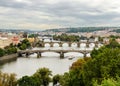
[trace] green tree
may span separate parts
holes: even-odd
[[[4,49],[0,48],[0,57],[4,56],[5,54],[5,53]]]
[[[60,84],[63,86],[85,86],[84,79],[84,75],[83,71],[84,73],[83,67],[84,69],[84,65],[88,60],[89,62],[90,58],[86,58],[84,59],[79,59],[75,62],[74,62],[70,68],[70,69],[69,73],[65,73],[62,77],[60,81]]]
[[[53,80],[53,86],[57,84],[58,83],[60,83],[60,80],[62,76],[58,74],[54,76],[52,82]]]
[[[42,78],[41,79],[41,84],[45,86],[47,86],[51,80],[50,76],[52,75],[50,70],[47,68],[42,68],[38,69],[34,75],[34,76]]]
[[[120,44],[116,41],[114,40],[116,39],[111,39],[109,44],[105,46],[108,48],[120,48]]]
[[[25,50],[27,48],[26,44],[22,44],[19,48],[22,50]]]
[[[0,72],[0,86],[17,86],[17,82],[16,75],[14,74],[9,74]]]
[[[41,86],[42,82],[41,84],[41,77],[35,76],[37,75],[33,75],[31,76],[24,76],[18,80],[18,85],[21,86]]]
[[[99,85],[105,77],[106,78],[115,78],[117,75],[120,76],[120,68],[119,70],[120,64],[120,49],[117,47],[120,45],[115,43],[117,42],[111,42],[110,44],[103,47],[97,50],[93,50],[95,51],[91,53],[92,57],[92,59],[85,64],[84,67],[84,71],[86,86],[92,86],[94,80],[97,80]],[[113,45],[115,46],[110,46]]]

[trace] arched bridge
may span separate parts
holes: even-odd
[[[54,42],[50,41],[52,42],[41,42],[42,47],[45,47],[45,44],[49,44],[51,48],[52,47],[55,46],[53,45],[57,43],[59,46],[59,47],[63,47],[63,44],[67,43],[69,47],[73,46],[71,45],[75,43],[77,46],[77,47],[81,47],[79,46],[83,43],[86,44],[86,47],[90,47],[88,46],[92,43],[96,46],[94,47],[98,47],[99,44],[104,44],[102,43],[97,41],[89,42],[90,41],[82,42]]]
[[[84,56],[85,58],[87,54],[91,52],[91,50],[26,50],[22,51],[18,51],[18,56],[22,56],[22,54],[25,54],[27,58],[30,54],[36,53],[38,58],[41,57],[41,53],[46,52],[55,52],[60,54],[60,58],[64,58],[64,53],[71,52],[75,52],[82,53]]]

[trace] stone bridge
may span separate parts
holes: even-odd
[[[18,51],[18,56],[21,57],[23,53],[24,55],[25,53],[26,57],[27,57],[32,54],[35,53],[37,54],[37,58],[41,57],[43,52],[55,52],[60,54],[60,58],[64,58],[64,53],[72,52],[76,52],[81,53],[84,55],[85,58],[87,54],[91,52],[91,50],[25,50],[23,51]]]
[[[41,43],[42,47],[45,47],[45,44],[49,44],[51,48],[52,47],[55,46],[53,45],[57,43],[59,46],[59,47],[63,47],[63,44],[66,43],[67,43],[70,48],[71,46],[71,45],[75,43],[76,45],[77,43],[77,47],[80,47],[80,44],[84,43],[85,45],[86,43],[86,47],[90,47],[88,46],[92,43],[95,44],[96,49],[97,48],[99,44],[99,43],[104,44],[100,42],[95,41],[91,42],[86,41],[88,42],[43,42]]]

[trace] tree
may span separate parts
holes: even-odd
[[[47,68],[42,68],[38,69],[34,75],[34,76],[42,78],[41,79],[41,84],[45,86],[47,86],[51,80],[50,76],[52,75],[50,70]]]
[[[85,86],[84,78],[84,74],[83,71],[84,73],[83,67],[84,69],[84,65],[88,60],[89,62],[90,58],[85,58],[87,59],[79,59],[75,62],[74,62],[70,68],[70,69],[69,73],[65,73],[60,80],[60,84],[63,86]]]
[[[0,72],[0,86],[17,86],[17,82],[16,75],[14,74],[9,74]]]
[[[5,53],[4,49],[0,48],[0,57],[4,56],[5,54]]]
[[[111,48],[112,46],[110,47],[106,46],[103,48],[102,46],[102,48],[97,50],[97,53],[93,53],[92,51],[92,56],[93,56],[91,60],[87,62],[84,66],[84,72],[85,78],[86,82],[85,80],[87,86],[92,86],[94,80],[97,80],[99,85],[105,77],[106,78],[116,78],[116,75],[120,76],[120,68],[119,70],[120,64],[120,49],[118,47],[114,46],[113,47],[115,48]]]
[[[19,48],[22,50],[25,50],[27,48],[26,44],[22,44]]]
[[[41,77],[35,76],[37,75],[33,75],[31,76],[24,76],[18,80],[18,85],[21,86],[41,86],[42,85],[41,81]]]
[[[120,48],[120,44],[116,41],[114,40],[116,39],[111,39],[109,44],[105,46],[108,48]]]
[[[54,76],[52,82],[53,80],[53,86],[59,83],[60,83],[60,78],[61,80],[62,76],[58,74]]]
[[[27,38],[27,34],[28,36],[27,32],[24,32],[23,34],[23,38]]]

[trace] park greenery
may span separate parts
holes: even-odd
[[[0,86],[17,86],[17,82],[16,75],[14,74],[9,74],[0,72]]]
[[[20,43],[19,42],[17,46],[20,50],[24,50],[30,47],[31,47],[31,45],[28,39],[26,39],[22,40]]]
[[[57,75],[52,76],[52,72],[47,68],[41,68],[36,71],[33,75],[29,76],[24,76],[21,78],[17,80],[17,85],[16,84],[16,79],[14,76],[14,80],[11,80],[15,82],[15,85],[0,85],[3,86],[37,86],[48,86],[50,82],[52,82],[54,86],[59,83],[62,86],[120,86],[120,44],[118,43],[114,40],[110,40],[110,42],[109,44],[102,47],[98,49],[94,49],[91,53],[91,57],[87,57],[79,59],[70,66],[69,72],[67,72],[62,75],[57,74]],[[3,84],[3,82],[0,82],[0,84]],[[8,82],[4,82],[4,83],[8,83],[9,84]],[[9,77],[5,77],[3,78],[7,78]],[[4,80],[7,81],[7,80],[8,79]],[[12,81],[11,83],[13,83]]]
[[[28,38],[34,38],[38,37],[38,34],[30,34],[29,33]]]
[[[17,50],[16,45],[14,45],[11,43],[10,45],[5,47],[4,49],[0,48],[0,57],[3,57],[1,56],[12,54],[17,52]]]
[[[40,68],[42,69],[38,69],[32,76],[24,76],[18,80],[18,85],[21,86],[39,86],[43,85],[44,86],[48,86],[48,85],[51,80],[50,76],[52,75],[51,72],[48,68]]]
[[[79,42],[80,40],[84,40],[95,39],[95,36],[91,36],[88,38],[85,36],[81,36],[83,35],[79,36],[73,35],[62,34],[60,35],[53,35],[53,39],[56,40],[60,41],[73,42]],[[98,37],[98,41],[103,42],[104,37]],[[113,39],[113,37],[111,38],[110,36],[110,39]],[[115,38],[115,37],[114,36],[114,38]]]
[[[53,37],[54,40],[65,41],[74,42],[79,41],[80,37],[79,36],[71,35],[64,34],[60,35],[57,35],[59,36],[55,35]]]
[[[4,47],[4,49],[0,48],[0,57],[3,57],[1,56],[12,54],[17,53],[17,51],[18,49],[23,50],[27,49],[27,48],[31,47],[31,46],[30,42],[26,39],[22,40],[18,45],[13,45],[13,43],[12,43],[8,46]]]

